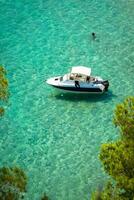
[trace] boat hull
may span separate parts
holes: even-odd
[[[78,87],[80,88],[76,87],[78,88],[74,87],[69,87],[55,86],[53,85],[54,88],[60,91],[62,91],[66,93],[70,93],[85,94],[102,94],[105,92],[103,91],[98,88],[84,88]]]
[[[49,85],[59,90],[60,92],[62,89],[62,92],[71,93],[88,94],[102,94],[107,91],[109,86],[109,82],[106,80],[104,80],[99,77],[94,77],[95,81],[80,81],[76,80],[68,79],[68,75],[66,75],[63,77],[60,76],[56,77],[50,78],[45,82]]]

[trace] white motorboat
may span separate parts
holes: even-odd
[[[91,76],[91,68],[86,67],[82,66],[74,66],[73,68],[72,66],[71,72],[66,74],[63,76],[59,76],[47,79],[46,83],[56,88],[67,92],[80,93],[102,93],[108,90],[109,84],[108,80],[103,80],[101,77],[97,76]]]

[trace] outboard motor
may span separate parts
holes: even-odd
[[[103,81],[102,83],[105,87],[105,91],[108,91],[109,83],[109,81],[107,80]]]

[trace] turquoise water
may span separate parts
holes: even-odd
[[[0,22],[1,26],[0,39],[0,63],[7,67],[10,86],[10,97],[6,114],[0,122],[0,166],[6,165],[17,165],[24,169],[29,179],[27,193],[24,199],[31,200],[38,200],[45,191],[51,200],[89,200],[91,191],[98,186],[103,184],[106,178],[98,158],[98,153],[100,149],[100,145],[105,142],[114,140],[117,136],[117,131],[112,123],[113,111],[116,104],[122,101],[126,97],[134,94],[134,66],[133,62],[134,58],[134,2],[131,0],[126,1],[124,0],[105,0],[101,1],[97,0],[75,0],[65,1],[52,0],[46,1],[40,0],[22,1],[0,0]],[[65,95],[57,92],[44,83],[44,80],[50,77],[66,73],[73,65],[80,65],[91,66],[94,75],[99,75],[110,81],[110,89],[108,93],[98,97],[94,96]],[[91,36],[91,32],[96,32],[97,39],[93,41]]]

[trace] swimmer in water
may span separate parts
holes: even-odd
[[[92,37],[95,41],[96,37],[96,35],[93,31],[92,33]]]

